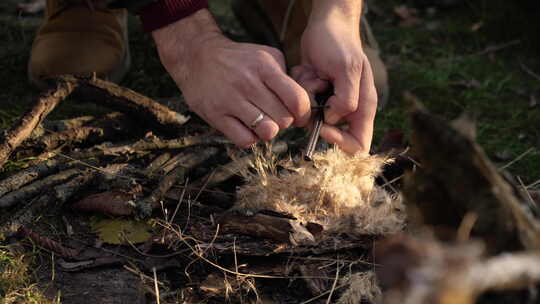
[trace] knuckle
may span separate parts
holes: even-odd
[[[287,128],[292,125],[293,121],[294,123],[294,118],[291,116],[285,116],[277,119],[276,118],[276,122],[280,130],[286,129]]]
[[[273,47],[269,47],[268,49],[268,53],[274,57],[274,58],[280,62],[284,62],[285,60],[284,54],[278,49]]]
[[[352,61],[347,63],[343,63],[345,64],[345,71],[350,74],[355,74],[357,75],[362,73],[363,65],[362,61],[360,60],[354,60]]]
[[[249,70],[244,70],[239,73],[241,74],[231,77],[230,82],[232,87],[241,92],[249,92],[253,90],[254,88],[254,77],[252,77],[252,72],[251,74]]]
[[[298,92],[293,92],[290,99],[289,98],[288,105],[289,111],[297,118],[298,118],[308,111],[310,105],[309,102],[309,97],[306,91],[300,91]]]
[[[340,100],[342,101],[336,103],[334,106],[335,109],[342,113],[351,113],[357,110],[358,104],[358,103],[351,99],[348,99],[344,100]]]
[[[260,49],[261,50],[256,50],[254,55],[256,61],[266,63],[270,62],[272,60],[272,56],[268,51]]]

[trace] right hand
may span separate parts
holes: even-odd
[[[181,90],[189,107],[212,126],[220,131],[239,147],[245,148],[261,140],[266,141],[276,136],[279,131],[292,125],[303,126],[308,122],[311,114],[309,98],[305,90],[286,74],[284,58],[279,50],[266,46],[234,42],[225,37],[217,30],[207,31],[199,29],[195,35],[186,34],[186,22],[190,22],[189,18],[199,18],[207,12],[203,10],[157,31],[167,31],[160,33],[153,33],[162,62]],[[252,130],[250,126],[260,113],[264,113],[264,119]]]

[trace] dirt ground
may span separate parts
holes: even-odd
[[[456,5],[440,6],[429,0],[403,1],[369,1],[369,19],[381,47],[381,54],[389,69],[391,93],[388,105],[378,114],[374,142],[378,143],[389,129],[402,129],[407,135],[410,131],[402,95],[408,90],[419,98],[429,109],[447,119],[453,119],[466,110],[476,119],[478,142],[497,165],[506,168],[513,176],[519,176],[525,185],[535,184],[540,177],[540,64],[539,7],[532,1],[463,1]],[[267,284],[269,279],[261,278],[263,288],[258,292],[250,278],[240,279],[233,275],[215,278],[205,262],[181,252],[170,258],[171,251],[164,246],[151,254],[141,255],[129,246],[99,244],[91,225],[97,217],[52,207],[44,210],[34,223],[38,232],[77,248],[85,248],[90,257],[78,264],[68,261],[28,243],[23,247],[12,248],[12,240],[0,240],[0,266],[15,265],[11,252],[24,252],[25,260],[30,266],[23,281],[26,289],[11,303],[47,303],[34,294],[41,294],[55,303],[156,303],[152,269],[157,269],[156,277],[163,285],[158,288],[164,293],[162,303],[223,303],[226,290],[236,291],[228,300],[234,303],[250,303],[260,296],[263,303],[297,303],[314,299],[313,290],[301,280],[279,281]],[[34,33],[41,20],[41,14],[23,14],[15,9],[20,0],[5,0],[0,5],[0,88],[0,129],[7,128],[29,105],[38,92],[31,88],[26,79],[26,65]],[[161,66],[150,37],[141,31],[139,21],[132,17],[130,21],[130,41],[133,59],[132,69],[121,85],[151,97],[180,100],[177,88]],[[234,17],[228,6],[229,1],[211,1],[212,8],[224,32],[234,39],[245,41],[252,40]],[[99,115],[109,111],[95,105],[79,103],[75,100],[64,104],[51,115],[51,119],[61,119],[88,114]],[[310,263],[268,257],[255,257],[245,261],[246,265],[261,263],[259,272],[274,276],[277,268],[293,267]],[[524,303],[528,297],[521,294],[488,295],[480,303]],[[359,249],[353,253],[345,253],[338,258],[346,261],[369,257],[370,253]],[[29,159],[8,162],[3,177],[22,168]],[[236,255],[213,256],[222,265],[235,266]],[[106,256],[102,266],[85,269],[84,261],[95,261],[97,256]],[[0,211],[0,226],[11,216],[5,212],[17,212],[16,208]],[[208,210],[200,209],[193,216],[207,217]],[[71,226],[75,232],[74,236],[66,236],[66,226]],[[239,179],[226,186],[232,192]],[[197,291],[202,283],[206,289],[204,294]],[[0,280],[0,297],[5,291]],[[222,286],[225,280],[230,286]],[[359,268],[371,267],[354,265]]]

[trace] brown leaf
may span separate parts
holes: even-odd
[[[73,208],[87,212],[97,212],[112,215],[131,215],[135,207],[130,202],[133,200],[135,195],[122,190],[116,189],[109,191],[90,195],[73,204]]]

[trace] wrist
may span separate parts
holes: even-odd
[[[145,31],[150,32],[168,25],[191,15],[199,10],[208,8],[208,0],[153,0],[149,3],[150,0],[124,0],[122,1],[132,2],[132,6],[138,3],[147,3],[143,6],[139,5],[141,7],[132,7],[133,10],[137,9],[137,13],[140,17]]]
[[[170,24],[162,28],[153,31],[151,34],[156,44],[160,58],[166,69],[176,66],[181,66],[183,62],[189,61],[197,50],[202,51],[201,45],[206,40],[217,37],[223,37],[221,32],[210,13],[207,9],[202,9],[187,17]]]
[[[336,0],[332,1],[324,0],[313,0],[311,13],[309,18],[308,27],[312,24],[321,24],[338,21],[342,23],[346,23],[357,26],[359,25],[362,12],[362,0]]]

